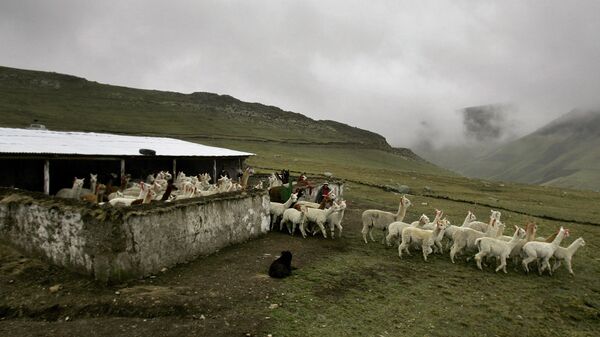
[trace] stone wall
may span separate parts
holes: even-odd
[[[116,281],[149,275],[176,264],[192,260],[200,256],[210,254],[223,247],[251,239],[267,232],[269,227],[269,200],[265,190],[257,190],[240,193],[230,193],[204,198],[187,199],[170,203],[162,203],[121,208],[93,205],[74,200],[58,199],[41,194],[10,189],[0,189],[0,240],[16,247],[27,254],[39,256],[55,264],[77,272],[88,274],[101,281]]]

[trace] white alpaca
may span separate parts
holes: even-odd
[[[304,222],[300,226],[300,230],[304,238],[306,238],[306,233],[305,228],[307,222],[313,222],[318,226],[322,233],[324,238],[328,238],[327,237],[326,231],[324,226],[327,221],[328,217],[334,212],[340,211],[340,207],[334,204],[333,206],[329,208],[324,210],[312,208],[307,208],[306,218]]]
[[[74,180],[72,188],[64,188],[58,191],[55,195],[55,197],[63,198],[78,199],[80,198],[82,187],[84,183],[85,178],[77,179],[79,178],[75,177]]]
[[[439,236],[443,236],[443,232],[447,224],[445,220],[442,220],[437,223],[436,227],[432,230],[426,230],[415,227],[408,227],[403,229],[402,234],[402,241],[398,249],[399,257],[402,258],[402,251],[405,251],[409,256],[410,254],[408,249],[411,243],[421,244],[424,261],[427,261],[427,256],[433,252],[432,247]]]
[[[561,264],[561,260],[564,260],[567,268],[570,274],[575,275],[572,269],[572,265],[571,261],[574,254],[579,248],[585,245],[585,240],[581,237],[578,238],[566,248],[559,246],[556,250],[553,255],[556,259],[556,260],[552,268],[553,273],[559,268]]]
[[[81,189],[80,193],[80,197],[86,195],[95,195],[97,183],[97,174],[91,174],[90,172],[90,189],[84,188]]]
[[[407,209],[411,204],[410,200],[403,196],[402,197],[399,204],[399,208],[397,213],[393,213],[380,210],[367,210],[362,213],[362,225],[363,223],[362,233],[365,243],[368,243],[367,238],[367,233],[368,233],[372,241],[375,241],[372,234],[372,229],[377,228],[385,232],[387,229],[388,225],[396,221],[403,221],[406,214]],[[386,235],[384,235],[381,242],[384,243]]]
[[[466,227],[471,228],[477,230],[481,232],[486,232],[488,229],[490,225],[492,219],[495,219],[496,221],[500,221],[501,214],[499,211],[491,210],[490,221],[489,223],[485,223],[480,221],[473,221],[467,224],[463,224],[463,227]]]
[[[289,199],[284,203],[270,202],[271,225],[271,230],[273,230],[276,222],[279,217],[281,217],[286,209],[290,208],[291,204],[296,202],[298,197],[296,193],[292,193],[294,194],[291,194]],[[280,230],[282,229],[281,227]]]
[[[476,262],[479,269],[482,270],[481,259],[487,256],[494,256],[499,258],[500,262],[498,266],[495,270],[497,273],[501,268],[507,274],[506,265],[506,260],[515,246],[518,244],[519,240],[525,237],[526,233],[522,228],[515,226],[515,231],[509,242],[500,239],[489,237],[476,238],[475,243],[479,250],[475,257]]]
[[[386,237],[386,243],[388,246],[391,245],[392,240],[396,240],[399,245],[401,238],[401,234],[403,229],[410,226],[414,227],[418,227],[420,228],[431,221],[429,219],[425,214],[422,214],[419,220],[413,222],[409,224],[401,221],[397,221],[392,223],[388,226],[388,234]]]
[[[331,238],[333,239],[335,234],[335,228],[337,228],[339,232],[339,237],[341,237],[343,228],[341,224],[344,216],[345,210],[347,206],[345,200],[343,200],[334,203],[339,209],[339,210],[330,214],[327,218],[327,222],[329,226],[331,234]]]
[[[528,274],[529,272],[528,264],[534,260],[538,259],[542,259],[542,263],[538,270],[540,276],[547,267],[551,276],[552,274],[552,269],[549,262],[550,258],[553,256],[559,245],[564,238],[569,236],[569,231],[561,226],[558,234],[551,243],[534,241],[528,242],[523,246],[522,250],[524,258],[522,262],[522,266]]]
[[[287,227],[288,231],[292,236],[295,232],[296,228],[300,227],[303,222],[305,221],[305,217],[307,212],[307,207],[302,206],[300,211],[294,208],[288,208],[284,210],[280,224],[280,230],[283,230],[284,223]]]
[[[461,252],[464,250],[475,250],[475,240],[482,237],[495,237],[497,233],[497,227],[495,224],[496,220],[491,218],[490,225],[485,233],[466,227],[453,227],[452,232],[452,237],[453,243],[450,252],[450,256],[452,263],[455,263],[454,258],[456,254]]]

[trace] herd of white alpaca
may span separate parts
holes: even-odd
[[[564,262],[570,274],[574,274],[572,267],[572,258],[576,251],[586,243],[581,236],[567,247],[559,246],[563,239],[569,236],[569,230],[562,227],[549,238],[536,237],[537,225],[529,222],[523,229],[515,225],[511,236],[502,235],[506,225],[500,221],[501,213],[492,209],[489,222],[479,222],[470,210],[461,226],[453,226],[443,215],[442,211],[436,210],[435,218],[431,223],[424,213],[418,220],[411,223],[403,222],[407,209],[411,204],[407,197],[402,196],[397,214],[378,210],[365,210],[362,215],[362,234],[364,242],[368,244],[367,233],[373,242],[372,229],[379,229],[388,234],[381,240],[387,244],[398,243],[398,254],[401,259],[404,253],[410,255],[410,249],[420,249],[426,262],[429,254],[434,252],[443,253],[443,239],[447,242],[445,247],[450,247],[450,258],[453,264],[457,254],[467,254],[467,261],[473,257],[479,269],[483,270],[483,262],[492,257],[496,258],[498,263],[495,272],[502,270],[506,273],[507,261],[511,260],[516,264],[520,263],[523,269],[528,273],[530,263],[536,261],[540,275],[547,269],[550,275]],[[554,266],[549,265],[551,258],[555,259]]]
[[[500,221],[501,213],[492,209],[489,222],[477,221],[475,215],[469,210],[461,226],[454,226],[444,217],[442,211],[436,210],[433,222],[424,213],[419,219],[410,223],[404,221],[408,209],[412,204],[406,196],[402,196],[396,213],[373,209],[365,210],[362,214],[362,239],[368,244],[367,235],[374,241],[373,230],[377,229],[388,234],[383,236],[382,242],[388,245],[397,244],[399,257],[410,253],[410,249],[420,249],[425,261],[431,253],[444,254],[443,241],[450,248],[449,255],[453,264],[457,255],[465,254],[468,262],[473,257],[478,268],[483,270],[483,262],[495,257],[499,265],[494,270],[507,272],[508,261],[518,264],[519,260],[523,269],[528,273],[530,263],[536,261],[540,275],[547,269],[550,275],[564,262],[568,270],[572,275],[572,257],[579,248],[585,245],[584,239],[580,237],[567,247],[559,246],[563,239],[569,236],[569,230],[563,228],[548,238],[536,237],[537,225],[529,222],[523,229],[515,225],[513,235],[503,235],[506,225]],[[145,182],[130,185],[108,195],[108,204],[115,206],[130,206],[134,204],[145,204],[157,200],[169,201],[243,190],[247,187],[248,179],[254,172],[250,167],[244,171],[239,182],[234,182],[229,178],[221,175],[216,184],[210,184],[211,176],[205,173],[194,176],[187,176],[181,171],[171,184],[171,173],[162,171]],[[336,227],[340,238],[342,234],[342,225],[346,204],[345,200],[338,200],[332,192],[321,204],[298,200],[298,194],[292,194],[285,203],[270,202],[271,230],[279,223],[279,231],[285,226],[288,232],[293,235],[297,228],[305,239],[308,231],[314,235],[320,232],[327,239],[327,228],[334,239]],[[90,189],[83,189],[84,179],[75,178],[72,188],[61,189],[55,196],[64,198],[83,199],[99,202],[98,196],[104,185],[98,184],[96,175],[90,174]],[[268,188],[278,186],[278,180],[273,174],[268,180]],[[555,259],[554,266],[549,265],[551,258]],[[261,182],[253,188],[263,188]]]
[[[220,193],[239,191],[245,189],[249,178],[254,172],[252,168],[247,168],[243,173],[238,183],[225,176],[221,176],[215,185],[210,183],[211,177],[207,172],[193,176],[187,176],[181,170],[171,185],[169,181],[173,178],[169,172],[163,171],[148,177],[145,182],[131,183],[126,182],[122,188],[115,191],[106,191],[106,186],[98,183],[96,174],[90,174],[90,189],[83,188],[85,178],[75,178],[71,188],[64,188],[58,191],[55,196],[60,198],[81,199],[103,204],[103,194],[108,192],[107,201],[111,206],[130,206],[134,204],[146,204],[156,200],[161,200],[167,202],[177,199],[184,199],[203,196],[207,196]],[[258,184],[255,188],[262,188],[262,183]]]

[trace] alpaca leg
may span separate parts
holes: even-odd
[[[369,230],[369,235],[372,242],[375,242],[375,240],[372,234],[372,232],[374,228],[375,227],[370,227]]]
[[[362,233],[365,244],[369,243],[368,242],[367,240],[368,226],[364,225],[363,226],[363,227],[361,231],[361,233]]]
[[[554,262],[553,269],[552,267],[553,272],[557,270],[561,265],[561,261],[562,260],[558,259]]]
[[[327,235],[326,230],[323,224],[319,222],[320,223],[317,223],[318,226],[322,233],[324,238],[327,238]]]
[[[423,245],[422,248],[423,256],[425,261],[427,261],[427,259],[428,255],[432,253],[432,248],[428,245]]]
[[[300,231],[304,239],[305,237],[306,239],[306,233],[305,226],[306,226],[305,222],[302,222],[300,225]]]
[[[386,245],[389,246],[390,246],[390,243],[393,237],[392,233],[390,231],[386,237]]]
[[[444,253],[442,244],[440,243],[442,242],[436,241],[435,240],[435,245],[437,248],[440,254],[443,254]]]
[[[548,269],[550,276],[552,276],[552,270],[549,262],[549,258],[545,258],[543,262],[544,266],[544,270],[547,269]]]
[[[335,233],[335,228],[333,223],[332,222],[329,226],[331,234],[331,238],[334,239]]]
[[[529,273],[529,269],[528,267],[529,263],[536,259],[536,257],[528,257],[524,259],[523,258],[522,265],[524,270],[528,273]]]
[[[382,231],[383,236],[382,239],[381,243],[384,244],[385,244],[385,239],[387,235],[386,236],[386,231],[387,231],[385,227]]]
[[[456,244],[453,244],[451,248],[450,253],[451,262],[454,263],[455,263],[454,259],[457,249],[457,248]]]
[[[495,268],[495,272],[497,272],[501,269],[503,269],[504,273],[507,273],[506,266],[506,256],[501,256],[500,259],[500,263],[496,269]]]
[[[337,229],[338,227],[339,234],[339,238],[343,237],[342,236],[342,232],[343,228],[341,224],[336,224]]]
[[[483,257],[485,257],[485,252],[481,251],[477,253],[474,258],[476,262],[477,266],[480,270],[483,270],[481,262]]]
[[[572,267],[571,259],[567,258],[565,261],[565,264],[570,274],[574,276],[574,273]]]
[[[402,252],[405,247],[405,243],[403,242],[401,242],[398,248],[399,257],[402,258]]]

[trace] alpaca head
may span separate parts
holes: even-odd
[[[85,178],[78,179],[77,177],[74,177],[73,188],[81,188],[83,187]]]
[[[423,213],[419,219],[419,223],[422,225],[426,224],[430,222],[430,220],[427,215],[424,214]]]
[[[411,206],[411,203],[409,199],[404,195],[403,195],[401,199],[401,202],[400,202],[403,207],[407,208]]]
[[[476,220],[476,217],[474,213],[470,210],[469,209],[467,216],[467,222],[472,222]]]
[[[91,174],[90,172],[90,183],[96,183],[97,181],[97,174]]]
[[[580,246],[585,246],[585,242],[583,238],[581,237],[579,237],[579,238],[575,240],[575,244],[576,243]]]
[[[525,230],[522,228],[515,225],[515,233],[519,239],[521,239],[525,238],[526,234],[527,234]]]

